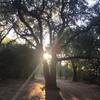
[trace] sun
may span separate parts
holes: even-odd
[[[51,54],[46,52],[46,53],[43,54],[43,59],[49,61],[53,58],[52,57]]]

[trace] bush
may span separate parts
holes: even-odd
[[[16,78],[26,78],[31,74],[34,69],[35,71],[36,65],[35,54],[35,50],[32,50],[34,49],[27,47],[29,46],[23,45],[7,45],[5,46],[4,46],[2,50],[0,52],[0,77],[1,79]]]

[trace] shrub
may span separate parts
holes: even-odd
[[[34,53],[35,55],[35,50],[32,50],[34,49],[27,47],[29,46],[23,45],[7,45],[5,46],[4,46],[2,50],[0,52],[0,77],[1,79],[16,78],[26,78],[31,74],[34,69],[35,71],[36,65],[35,57]]]

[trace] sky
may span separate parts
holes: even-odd
[[[99,0],[86,0],[87,3],[88,1],[88,6],[90,7],[97,3]]]

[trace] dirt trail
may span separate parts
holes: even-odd
[[[58,85],[61,89],[62,92],[66,99],[67,100],[100,100],[100,87],[95,85],[86,84],[78,82],[73,82],[66,80],[60,80],[62,81],[58,81]]]
[[[34,81],[30,81],[29,84],[18,97],[17,100],[61,100],[61,99],[58,94],[60,94],[60,95],[63,99],[64,100],[100,100],[100,87],[95,85],[91,85],[85,84],[78,82],[73,82],[66,80],[59,80],[57,81],[59,88],[60,86],[61,91],[51,91],[51,90],[47,92],[46,90],[46,92],[48,96],[49,97],[45,99],[45,92],[43,86],[44,88],[44,81],[39,79],[39,80]],[[9,81],[2,83],[0,83],[0,100],[12,100],[13,97],[24,82],[25,81],[19,80],[9,80]]]

